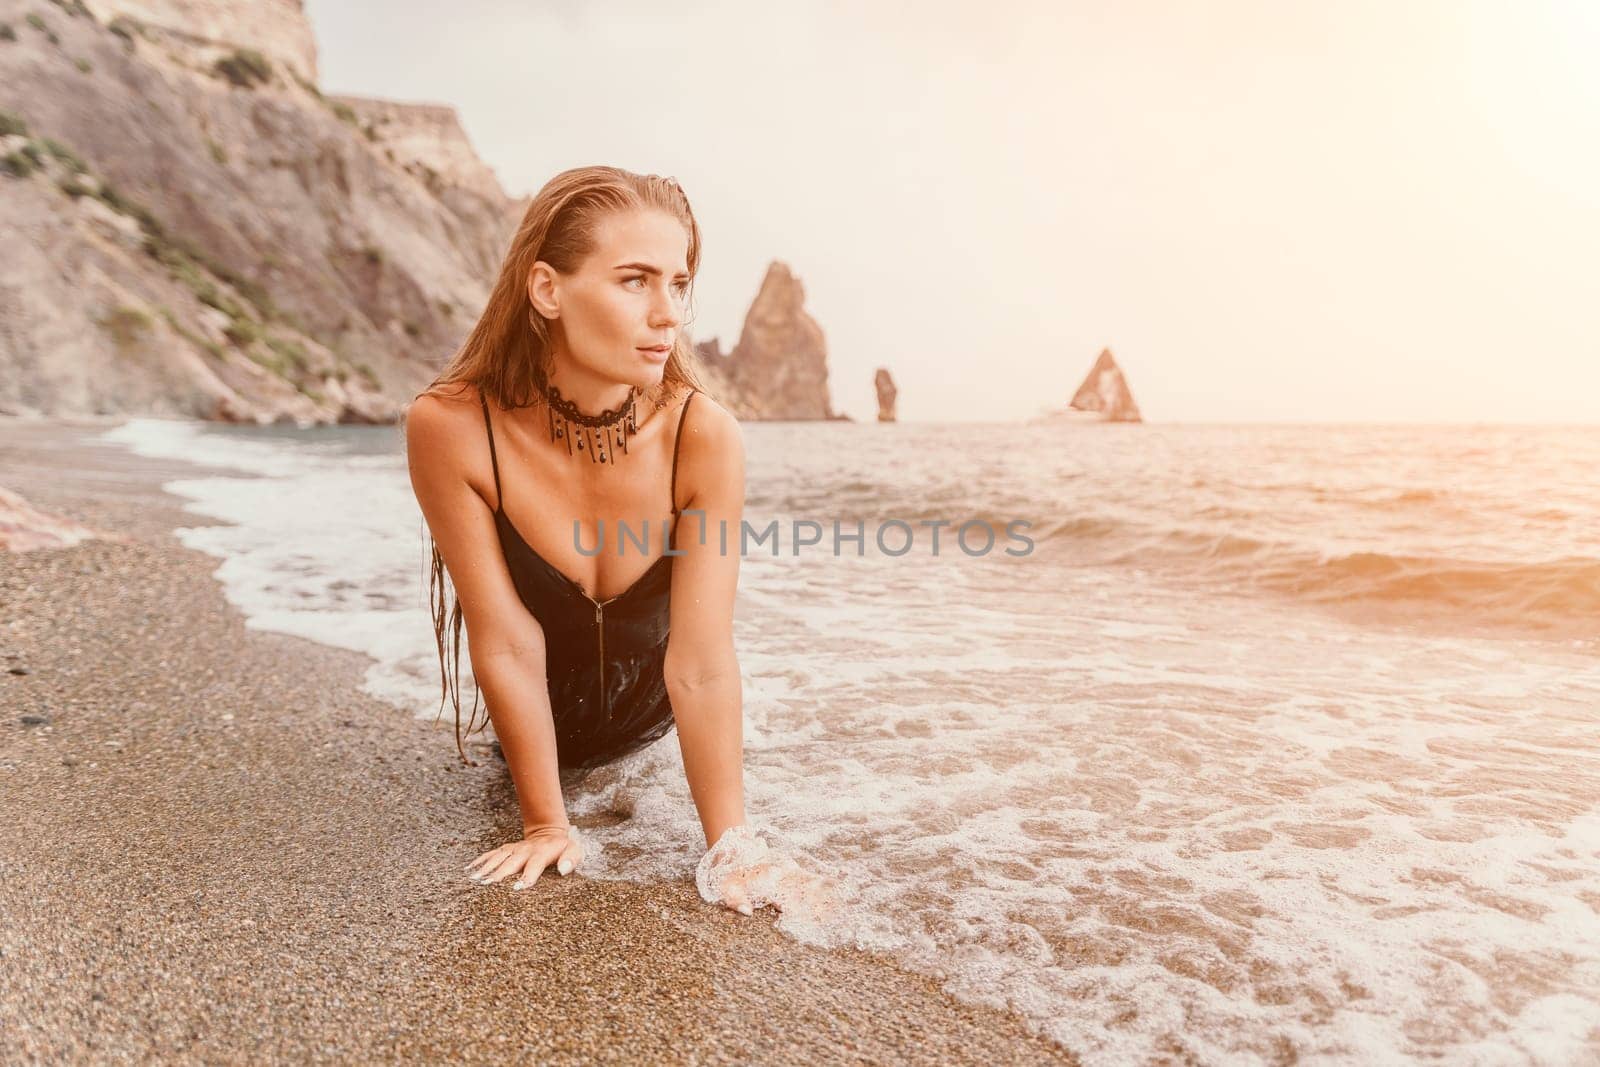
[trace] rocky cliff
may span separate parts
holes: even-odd
[[[179,45],[191,60],[208,65],[240,49],[251,49],[261,53],[302,80],[314,84],[318,79],[316,46],[301,0],[138,0],[85,0],[81,5],[50,0],[64,13],[88,14],[108,24],[122,18],[129,29],[140,26],[160,31],[161,36]]]
[[[797,420],[848,419],[832,409],[829,390],[826,346],[821,327],[804,309],[805,294],[801,283],[784,263],[772,262],[747,313],[738,342],[730,353],[724,354],[716,337],[695,346],[711,391],[739,418],[751,420]]]
[[[388,421],[454,349],[480,309],[522,206],[511,201],[476,157],[449,108],[323,96],[315,85],[316,55],[309,27],[296,0],[54,0],[50,3],[0,0],[0,224],[11,239],[0,263],[0,412],[168,415],[261,422]]]

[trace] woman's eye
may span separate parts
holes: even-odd
[[[674,284],[674,292],[680,298],[686,298],[689,288],[689,284],[685,282]],[[641,275],[636,275],[624,279],[624,284],[630,284],[634,282],[642,282],[647,280],[645,276]]]

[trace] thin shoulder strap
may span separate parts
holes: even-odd
[[[692,390],[685,401],[676,431],[671,479],[670,494],[673,513],[677,514],[681,509],[677,506],[676,487],[676,477],[678,466],[678,457],[684,425],[687,417],[688,408],[697,391]]]
[[[496,510],[501,510],[503,506],[503,500],[498,471],[498,465],[494,437],[488,404],[486,399],[480,391],[480,401],[483,407],[484,419],[490,448],[496,494]]]

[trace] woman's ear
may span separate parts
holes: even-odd
[[[527,283],[527,295],[532,306],[546,319],[555,319],[559,317],[559,304],[556,291],[554,270],[545,261],[537,261],[530,271]]]

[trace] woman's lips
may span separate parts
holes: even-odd
[[[665,346],[658,348],[638,348],[639,351],[652,361],[664,363],[669,356],[671,351],[670,346]]]

